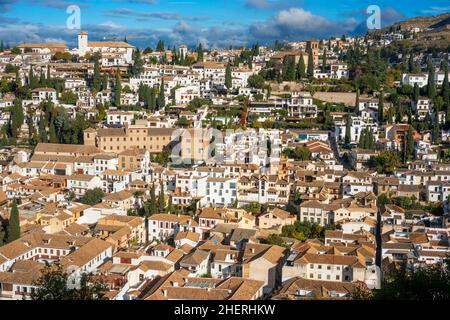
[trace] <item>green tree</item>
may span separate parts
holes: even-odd
[[[158,204],[159,210],[160,212],[164,212],[166,207],[166,205],[164,193],[164,185],[162,181],[160,184],[160,191],[158,199]]]
[[[164,52],[165,51],[165,47],[164,42],[163,40],[159,40],[157,44],[156,51],[160,52]]]
[[[378,116],[378,119],[380,124],[384,123],[384,94],[383,89],[380,93],[379,98]]]
[[[98,58],[96,58],[95,61],[94,66],[94,70],[92,86],[93,91],[98,92],[101,90],[101,85],[102,85],[101,81],[100,66]]]
[[[61,94],[60,101],[61,103],[67,104],[76,105],[76,104],[78,100],[78,94],[71,91],[65,91]]]
[[[417,301],[448,301],[450,298],[450,262],[447,257],[442,264],[440,263],[408,269],[404,265],[399,268],[393,268],[385,275],[380,289],[374,289],[362,295],[353,296],[354,298],[367,300],[402,301],[410,300]]]
[[[55,143],[55,144],[59,142],[57,137],[56,132],[55,126],[53,121],[52,121],[49,127],[49,142],[51,143]]]
[[[161,79],[160,89],[159,90],[157,103],[158,109],[163,109],[165,106],[166,105],[165,100],[165,90],[164,79]]]
[[[45,143],[49,142],[48,141],[48,137],[46,129],[46,122],[45,117],[41,115],[39,123],[38,134],[39,132],[39,138],[40,142]]]
[[[411,127],[411,125],[408,130],[405,138],[404,147],[404,152],[403,157],[404,163],[413,159],[414,157],[415,142],[414,141],[413,131]]]
[[[133,58],[132,75],[136,77],[137,76],[138,76],[143,72],[144,68],[144,63],[141,57],[141,53],[139,49],[138,49],[134,51],[133,52]]]
[[[101,90],[106,90],[108,89],[108,85],[109,81],[108,74],[104,73],[106,74],[103,74],[102,79]]]
[[[360,97],[360,91],[359,87],[357,87],[356,92],[355,108],[355,111],[356,109],[359,115],[359,111]]]
[[[102,300],[108,290],[107,285],[103,282],[98,280],[94,280],[92,276],[84,273],[79,280],[80,281],[79,286],[72,288],[68,288],[69,279],[69,275],[60,264],[54,264],[52,265],[48,265],[42,270],[39,278],[33,282],[33,285],[37,287],[31,294],[31,299],[40,301],[45,300]]]
[[[428,72],[429,70],[428,79],[428,83],[427,87],[428,93],[428,97],[431,101],[432,100],[434,99],[436,95],[435,76],[435,70],[431,59],[429,56],[428,61]]]
[[[230,65],[228,64],[226,68],[225,77],[225,84],[228,90],[231,90],[232,88],[232,74]]]
[[[264,87],[265,83],[264,79],[262,76],[255,74],[257,75],[253,75],[248,78],[248,86],[252,88],[258,89],[262,89]]]
[[[19,213],[16,199],[14,199],[12,204],[12,208],[10,212],[10,216],[8,221],[7,234],[7,242],[10,243],[20,238],[20,224]]]
[[[283,155],[284,155],[289,158],[292,159],[299,161],[306,161],[311,159],[311,154],[310,150],[306,147],[295,147],[297,148],[293,149],[288,148],[283,151]]]
[[[94,188],[96,189],[87,190],[80,200],[80,202],[84,204],[93,206],[99,203],[101,203],[104,196],[104,192],[99,188]]]
[[[379,174],[392,174],[396,168],[400,167],[401,165],[402,164],[398,153],[393,151],[382,151],[379,155],[371,159],[369,166],[376,169]]]
[[[202,62],[204,57],[204,52],[203,47],[201,42],[198,46],[197,51],[197,60],[198,62]]]
[[[306,68],[304,58],[302,53],[300,56],[300,57],[299,61],[297,65],[297,79],[300,80],[306,78]]]
[[[276,245],[282,247],[286,247],[287,245],[280,235],[272,234],[267,237],[267,238],[262,240],[261,242],[265,244]]]
[[[443,99],[444,103],[444,105],[446,108],[446,112],[448,120],[450,120],[450,90],[448,72],[449,74],[448,63],[448,54],[447,54],[444,59],[444,64],[443,68],[444,74],[444,78],[442,86],[441,95]]]
[[[295,80],[296,70],[295,65],[295,61],[293,56],[285,56],[283,60],[283,65],[282,70],[283,80],[286,81],[293,81]]]
[[[116,74],[115,89],[115,93],[114,104],[116,107],[120,107],[121,103],[121,97],[122,91],[121,78],[119,69],[117,69]]]
[[[147,206],[146,215],[148,215],[150,216],[158,213],[158,202],[157,202],[155,186],[153,184],[152,187],[150,189],[150,198],[149,202]]]
[[[38,79],[35,75],[32,67],[30,67],[28,78],[28,84],[30,88],[30,89],[34,89],[38,87],[39,83],[38,84]]]
[[[323,53],[322,59],[322,63],[321,72],[324,73],[326,72],[327,58],[327,50],[325,49]]]
[[[434,122],[433,126],[432,133],[433,144],[438,145],[441,143],[441,130],[440,126],[438,113],[436,113],[434,118]]]
[[[23,111],[22,102],[20,99],[16,99],[14,102],[13,106],[11,108],[11,133],[13,138],[17,138],[19,134],[19,131],[24,122],[25,117]]]
[[[314,58],[312,49],[310,49],[308,54],[308,59],[307,74],[308,78],[312,79],[314,75]]]
[[[5,232],[4,230],[2,221],[0,219],[0,247],[4,245],[5,243]]]
[[[416,102],[417,103],[419,99],[420,95],[420,89],[417,83],[414,84],[413,98],[414,102]]]
[[[352,119],[350,114],[348,114],[347,117],[346,121],[345,136],[344,140],[345,144],[350,144],[351,142],[351,129]]]

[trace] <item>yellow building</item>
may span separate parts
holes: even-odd
[[[162,152],[164,147],[170,144],[175,137],[172,137],[175,129],[167,128],[153,128],[130,126],[126,126],[123,128],[104,128],[96,130],[94,129],[88,129],[84,131],[84,144],[97,147],[104,152],[114,152],[119,153],[131,149],[141,149],[148,150],[151,154],[160,153]]]

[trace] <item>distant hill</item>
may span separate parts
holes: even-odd
[[[410,30],[413,28],[420,28],[422,31],[418,33],[414,39],[400,41],[406,45],[410,45],[415,47],[428,48],[439,48],[448,49],[450,46],[450,11],[449,13],[441,14],[436,16],[418,17],[398,22],[375,33],[376,34],[384,34],[392,32],[398,32]]]
[[[440,28],[446,25],[450,24],[450,12],[435,16],[420,17],[416,17],[411,19],[395,23],[390,27],[385,28],[385,30],[407,30],[412,28],[431,29],[435,29]]]

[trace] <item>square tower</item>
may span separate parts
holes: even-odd
[[[88,49],[88,33],[86,32],[81,32],[79,33],[78,34],[78,51],[80,56],[84,56],[86,53]]]

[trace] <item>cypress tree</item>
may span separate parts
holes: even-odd
[[[50,66],[47,66],[47,71],[46,80],[47,86],[50,86],[51,84],[51,77]]]
[[[16,88],[20,88],[22,85],[21,77],[20,76],[19,69],[17,69],[16,72],[16,78],[15,82]]]
[[[442,86],[442,90],[441,94],[443,98],[445,105],[449,110],[450,106],[450,90],[448,72],[449,74],[448,65],[448,53],[445,57],[444,65],[443,70],[444,74],[444,78]]]
[[[158,97],[157,103],[158,109],[161,109],[165,107],[165,102],[164,85],[164,79],[161,79],[161,82]]]
[[[313,52],[311,48],[309,51],[308,61],[307,74],[307,76],[311,79],[312,79],[314,75],[314,61]]]
[[[441,131],[438,114],[436,111],[434,122],[432,134],[433,143],[436,145],[440,144],[441,142]]]
[[[432,63],[431,58],[428,58],[428,67],[429,71],[428,78],[428,83],[427,87],[428,91],[428,97],[432,102],[436,95],[435,76],[435,74],[434,67]]]
[[[300,57],[299,61],[297,65],[297,79],[300,80],[305,78],[306,76],[306,68],[304,60],[303,54],[301,54]]]
[[[115,90],[115,95],[114,104],[116,107],[120,107],[121,103],[121,95],[122,91],[121,80],[119,69],[118,68],[116,73]]]
[[[200,43],[197,49],[198,58],[197,59],[198,62],[202,62],[203,60],[204,55],[203,51],[203,47],[201,43]]]
[[[0,247],[4,245],[5,239],[5,234],[3,226],[1,220],[0,223]]]
[[[416,71],[414,59],[412,52],[409,56],[408,67],[409,67],[409,71],[410,73],[414,73]]]
[[[162,181],[160,184],[160,191],[158,199],[159,211],[160,212],[164,212],[165,210],[165,203],[164,190],[164,186]]]
[[[156,95],[155,90],[156,89],[152,88],[150,90],[150,95],[149,108],[151,112],[154,112],[156,109]]]
[[[20,227],[19,212],[17,206],[17,202],[15,198],[13,201],[9,219],[8,223],[7,234],[8,239],[7,242],[9,243],[16,240],[20,238]]]
[[[225,79],[225,84],[228,90],[232,89],[232,74],[230,65],[228,64],[226,68]]]
[[[58,143],[58,139],[56,133],[54,122],[52,121],[49,128],[49,137],[50,143]]]
[[[11,132],[13,137],[16,138],[18,137],[20,129],[24,122],[25,117],[23,112],[22,101],[19,99],[15,99],[14,103],[11,109]]]
[[[0,45],[0,52],[3,52],[4,50],[4,44],[3,40],[1,40]]]
[[[356,97],[355,106],[355,110],[359,113],[360,96],[360,91],[359,86],[356,91]]]
[[[42,87],[46,87],[46,81],[43,70],[41,69],[39,80],[39,85]]]
[[[165,51],[165,47],[164,42],[163,40],[159,40],[156,48],[156,51],[160,52],[164,52]]]
[[[94,70],[92,87],[93,91],[98,92],[101,90],[102,84],[101,80],[100,67],[98,59],[96,59],[94,65]]]
[[[380,124],[384,122],[384,94],[383,89],[380,93],[379,100],[378,116],[379,120],[378,118]]]
[[[345,144],[350,144],[351,142],[351,121],[352,123],[350,112],[347,116],[346,124],[345,135]]]
[[[168,200],[168,204],[166,212],[167,211],[168,213],[172,213],[173,211],[173,202],[172,195],[170,195]]]
[[[45,120],[44,116],[41,115],[39,123],[39,129],[38,127],[39,134],[39,138],[40,142],[45,143],[49,142],[48,141],[48,136],[46,130],[46,123],[45,125],[46,120]]]
[[[142,73],[144,68],[144,62],[143,62],[141,57],[141,53],[139,49],[138,49],[133,52],[133,63],[134,61],[132,68],[132,75],[136,77]]]
[[[150,205],[149,203],[150,209],[150,215],[152,215],[158,213],[158,204],[156,198],[156,194],[155,187],[153,184],[150,190]]]
[[[38,84],[38,80],[34,74],[32,67],[31,66],[29,71],[28,78],[28,84],[31,90],[37,88]]]
[[[414,96],[413,98],[416,103],[418,102],[420,95],[420,89],[417,83],[415,83],[414,86],[413,94]]]
[[[363,129],[360,135],[359,144],[358,142],[358,147],[362,149],[366,149],[366,129]]]
[[[108,89],[108,85],[109,79],[107,74],[105,73],[102,77],[102,81],[101,88],[102,90],[106,90]]]
[[[414,157],[414,147],[415,145],[413,136],[413,132],[411,126],[410,126],[407,132],[406,138],[405,139],[404,158],[404,163],[405,163]]]
[[[325,49],[323,53],[322,62],[322,66],[321,70],[323,74],[324,73],[326,72],[327,56],[327,50]]]

